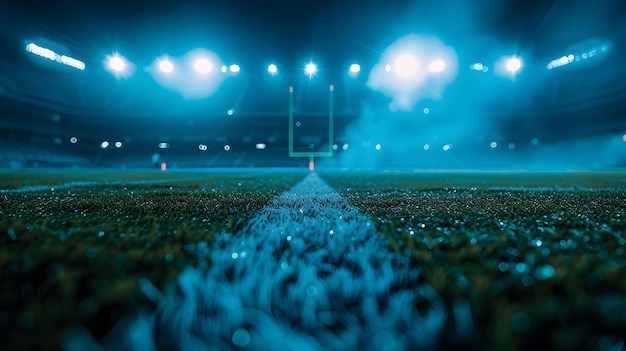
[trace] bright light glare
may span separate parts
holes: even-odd
[[[482,71],[484,67],[482,63],[478,62],[473,64],[470,67],[471,70],[480,71]]]
[[[103,141],[100,145],[101,148],[104,149],[108,148],[109,144],[109,142],[107,141]]]
[[[39,46],[33,43],[29,43],[26,47],[26,51],[39,56],[53,61],[56,60],[56,53],[53,51],[49,49],[42,47]]]
[[[445,87],[455,79],[458,71],[458,59],[454,49],[445,45],[439,38],[411,33],[396,40],[381,53],[381,60],[372,67],[367,80],[368,87],[392,99],[389,105],[390,111],[412,111],[418,102],[424,99],[433,99],[437,100],[442,98]]]
[[[269,74],[273,75],[277,74],[277,66],[274,64],[270,64],[267,69]]]
[[[266,148],[266,144],[264,143],[257,143],[256,145],[256,149],[260,150],[264,150]]]
[[[506,63],[506,69],[511,72],[513,73],[518,72],[521,67],[521,61],[520,59],[516,57],[511,57],[513,58],[508,59]]]
[[[167,59],[162,59],[159,64],[159,68],[162,72],[167,73],[169,73],[173,71],[173,64]]]
[[[309,63],[305,65],[305,73],[310,77],[311,77],[317,73],[317,65],[316,65],[313,63]]]
[[[429,64],[429,70],[434,73],[437,73],[443,71],[445,68],[445,63],[444,61],[440,59],[436,59]]]
[[[412,55],[408,54],[403,54],[397,58],[394,62],[392,69],[395,74],[403,78],[409,78],[414,76],[418,71],[418,62],[416,58]]]
[[[109,67],[113,70],[117,72],[120,72],[124,70],[126,66],[125,60],[120,56],[116,54],[115,56],[110,57],[108,61]]]
[[[229,68],[230,72],[235,73],[241,72],[240,71],[240,66],[236,64],[231,64]]]
[[[72,67],[81,70],[85,70],[85,63],[81,61],[71,57],[64,55],[60,55],[51,50],[37,45],[33,43],[29,43],[26,47],[26,51],[38,56]]]
[[[361,68],[359,64],[353,63],[349,68],[350,72],[355,73],[356,73],[360,72]]]
[[[206,74],[210,72],[212,69],[212,65],[210,61],[206,59],[202,58],[201,59],[197,59],[194,64],[194,67],[196,71],[202,74]]]
[[[122,142],[118,141],[116,142],[114,143],[116,144],[114,144],[116,148],[121,148],[122,146]]]

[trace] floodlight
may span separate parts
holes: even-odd
[[[240,66],[236,64],[231,64],[229,68],[230,72],[235,73],[241,72],[240,71]]]
[[[311,62],[305,65],[305,73],[310,77],[311,77],[316,74],[318,69],[316,64],[315,64]]]
[[[85,70],[85,63],[79,60],[66,55],[61,55],[48,48],[42,47],[34,43],[29,43],[26,47],[26,51],[30,53],[52,61],[81,70]]]
[[[270,64],[268,67],[268,73],[270,73],[272,75],[276,75],[277,73],[277,66],[274,64]]]
[[[112,55],[108,55],[104,63],[106,69],[111,73],[118,79],[127,78],[133,74],[136,66],[129,62],[126,58],[122,56],[118,53],[113,53]]]
[[[172,62],[167,59],[162,59],[159,64],[159,68],[161,71],[165,73],[169,73],[173,71],[173,66]]]
[[[516,57],[511,57],[513,58],[508,59],[506,63],[506,69],[511,72],[514,73],[518,71],[521,67],[521,61],[520,59]]]
[[[26,47],[26,51],[44,58],[48,59],[52,61],[56,60],[56,54],[55,52],[51,50],[37,45],[33,43],[29,43]]]
[[[348,71],[348,75],[353,78],[356,78],[358,75],[361,69],[360,65],[356,63],[352,63],[354,64],[351,64]]]
[[[212,65],[210,61],[204,58],[200,58],[195,61],[194,66],[195,70],[201,74],[205,74],[209,73],[212,69]]]
[[[475,62],[477,63],[473,63],[470,67],[471,70],[477,71],[481,71],[483,70],[485,66],[481,63],[479,62]]]
[[[417,73],[418,69],[418,63],[417,59],[413,56],[409,54],[403,54],[398,57],[394,62],[392,69],[395,74],[403,78],[409,78],[413,76]]]
[[[445,62],[441,59],[436,59],[429,64],[429,70],[434,73],[437,73],[443,71],[445,68]]]
[[[124,70],[126,66],[126,62],[125,61],[122,57],[117,54],[111,57],[110,57],[108,61],[109,67],[113,70],[117,72],[120,72]]]

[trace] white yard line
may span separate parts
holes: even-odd
[[[254,350],[398,350],[433,349],[437,347],[447,318],[443,302],[429,286],[418,285],[419,269],[411,268],[407,257],[391,251],[388,237],[377,234],[369,218],[352,206],[315,174],[311,173],[302,182],[273,200],[252,219],[242,231],[236,234],[222,233],[210,251],[210,265],[204,269],[188,269],[179,276],[177,292],[163,298],[154,314],[141,316],[129,325],[110,336],[115,348],[123,344],[132,350],[169,349],[192,350],[224,350],[244,348]],[[417,307],[419,301],[428,307],[426,312],[419,313]],[[159,296],[149,292],[149,286],[143,285],[147,294]]]
[[[87,181],[76,181],[47,185],[38,185],[24,186],[12,189],[0,189],[0,194],[7,193],[22,193],[42,191],[49,191],[49,192],[69,189],[95,187],[98,186],[134,185],[152,185],[192,181],[206,179],[206,176],[193,176],[195,177],[173,178],[168,178],[145,180],[119,180]]]

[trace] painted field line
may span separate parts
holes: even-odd
[[[0,194],[5,193],[22,193],[42,191],[49,191],[54,188],[54,191],[78,188],[85,188],[101,186],[137,185],[152,185],[180,182],[186,182],[206,179],[206,176],[192,176],[194,177],[170,178],[143,180],[130,180],[126,181],[122,180],[83,181],[76,181],[47,185],[34,185],[26,186],[10,189],[0,189]]]
[[[388,237],[377,234],[369,218],[352,206],[315,174],[311,173],[301,182],[273,200],[253,218],[240,233],[220,233],[211,249],[209,266],[203,269],[188,269],[179,276],[176,291],[161,299],[156,312],[143,315],[114,331],[104,345],[104,349],[149,350],[167,349],[188,350],[406,350],[437,348],[447,317],[443,302],[428,285],[418,285],[419,269],[410,267],[408,258],[391,251]],[[67,340],[66,349],[70,351],[84,348],[86,340],[79,335]],[[147,295],[159,296],[150,290],[150,285],[143,284]]]

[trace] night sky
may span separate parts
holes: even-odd
[[[376,1],[296,1],[292,0],[258,1],[235,0],[227,1],[129,1],[121,3],[109,1],[54,1],[46,2],[9,0],[6,5],[15,29],[26,34],[44,31],[64,42],[74,42],[79,49],[122,50],[126,52],[148,49],[171,52],[184,51],[195,44],[218,47],[220,52],[243,60],[254,57],[283,58],[287,61],[307,55],[315,55],[374,56],[397,37],[411,31],[433,32],[450,41],[462,42],[466,34],[454,19],[458,16],[479,20],[479,29],[497,36],[508,36],[519,45],[528,45],[532,40],[533,30],[554,5],[555,1],[510,1],[503,7],[500,1],[486,0],[473,1],[472,11],[463,10],[459,15],[457,8],[465,1],[450,0],[441,2],[406,0]]]

